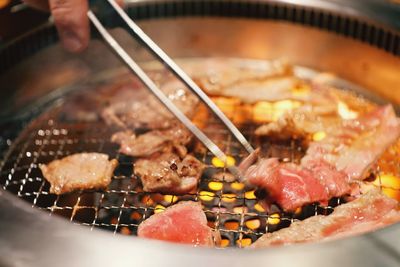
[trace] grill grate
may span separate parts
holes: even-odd
[[[6,190],[31,203],[33,207],[48,211],[50,215],[56,214],[67,218],[74,223],[94,228],[101,228],[116,233],[135,235],[139,224],[154,213],[160,211],[178,201],[187,200],[200,201],[203,205],[210,227],[220,232],[223,239],[222,247],[243,247],[249,245],[266,232],[270,232],[289,226],[291,222],[317,214],[328,214],[343,200],[335,199],[331,200],[328,207],[313,205],[305,207],[295,214],[288,214],[276,212],[268,214],[263,210],[255,196],[254,189],[237,182],[220,181],[213,178],[213,172],[223,170],[212,165],[212,156],[209,152],[197,153],[196,156],[208,166],[199,184],[197,192],[180,196],[174,196],[143,192],[139,180],[134,176],[132,168],[133,158],[117,153],[118,146],[110,142],[110,137],[116,130],[107,126],[100,120],[89,122],[76,121],[66,117],[67,106],[76,96],[93,94],[94,91],[82,91],[66,97],[63,102],[55,104],[32,122],[11,145],[0,167],[0,183]],[[43,178],[38,165],[75,153],[93,151],[107,154],[119,161],[119,165],[115,171],[111,184],[103,191],[78,192],[57,196],[49,193],[49,185]],[[218,143],[227,155],[231,156],[238,162],[247,154],[225,129],[221,129],[218,122],[210,119],[205,131],[208,136],[225,136]],[[296,162],[303,152],[301,147],[294,141],[284,144],[264,143],[263,147],[267,156],[277,156]],[[383,158],[375,173],[380,183],[380,172],[388,169],[395,170],[395,175],[400,175],[400,162]],[[253,135],[256,124],[246,124],[240,129],[253,144],[259,145]],[[395,158],[400,159],[399,149],[392,149],[391,152]],[[391,188],[398,198],[400,195],[400,190]],[[234,113],[229,115],[235,117]]]

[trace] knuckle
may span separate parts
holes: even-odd
[[[50,7],[50,9],[54,19],[54,21],[57,25],[64,26],[71,25],[69,24],[73,23],[73,19],[72,8],[67,0],[57,0],[53,1]]]

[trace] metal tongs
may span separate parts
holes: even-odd
[[[179,120],[218,158],[219,158],[232,173],[239,178],[241,177],[240,172],[236,166],[228,166],[227,161],[227,157],[223,151],[209,138],[180,110],[174,104],[157,86],[148,76],[143,70],[108,32],[93,12],[89,9],[88,16],[90,20],[106,42],[132,72],[135,73],[144,84],[178,120]],[[193,92],[203,101],[206,105],[222,122],[230,132],[242,145],[246,150],[250,154],[254,152],[253,148],[243,135],[202,90],[158,45],[151,40],[114,0],[107,0],[112,7],[133,32],[154,55],[166,66]]]

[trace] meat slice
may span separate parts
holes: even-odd
[[[333,197],[340,197],[350,193],[351,191],[351,187],[348,181],[348,176],[343,171],[339,171],[334,167],[326,162],[322,160],[317,160],[313,162],[309,162],[308,168],[313,174],[327,190],[329,199]],[[306,169],[303,165],[302,168]]]
[[[238,98],[247,103],[254,103],[260,101],[276,101],[284,99],[304,99],[300,96],[297,97],[292,94],[292,89],[301,84],[301,81],[293,75],[293,69],[291,65],[286,62],[281,61],[277,61],[267,65],[259,64],[238,65],[234,62],[221,62],[215,61],[207,67],[208,71],[205,73],[193,73],[194,79],[205,92],[210,95],[232,97]]]
[[[286,211],[295,211],[297,208],[310,203],[316,202],[327,203],[330,197],[328,187],[320,181],[320,178],[311,171],[294,164],[288,163],[281,163],[275,158],[268,159],[262,159],[255,165],[250,166],[244,175],[249,183],[260,187],[267,190],[268,200],[275,202],[283,209]]]
[[[294,138],[299,140],[319,131],[327,131],[334,125],[340,124],[341,118],[338,113],[338,100],[329,89],[313,87],[310,92],[310,98],[305,104],[293,110],[288,111],[282,115],[275,121],[262,125],[256,129],[255,134],[259,136],[267,136],[274,139],[281,139],[286,140]]]
[[[164,130],[156,130],[150,131],[141,135],[137,136],[130,130],[115,133],[111,139],[114,142],[120,144],[120,152],[127,155],[138,157],[142,156],[143,157],[149,156],[157,152],[162,152],[175,150],[181,157],[185,156],[187,152],[186,145],[192,140],[192,134],[187,129],[180,125],[177,125]]]
[[[149,129],[163,129],[168,128],[175,124],[176,120],[172,114],[151,94],[147,92],[146,96],[139,99],[129,97],[125,99],[113,102],[103,110],[102,115],[107,124],[116,126],[122,129],[134,129],[138,128]],[[198,99],[193,95],[187,92],[179,81],[172,80],[163,85],[161,89],[176,106],[185,114],[190,117],[194,114],[195,108],[198,103]]]
[[[338,171],[342,171],[346,173],[350,180],[360,180],[364,178],[366,173],[370,167],[389,146],[396,142],[400,135],[400,119],[396,115],[391,105],[376,108],[376,109],[356,119],[350,120],[346,120],[323,140],[316,142],[310,144],[305,157],[301,161],[302,166],[312,166],[313,162],[323,160],[335,167]]]
[[[108,155],[97,153],[80,153],[65,157],[59,160],[55,160],[46,165],[40,164],[39,166],[46,180],[51,184],[50,193],[58,194],[58,195],[77,190],[96,189],[102,189],[107,187],[111,180],[114,170],[118,163],[115,159],[108,161]]]
[[[327,216],[320,215],[311,217],[302,221],[294,222],[288,227],[272,233],[267,233],[257,240],[251,247],[257,248],[280,245],[298,243],[335,239],[342,237],[346,237],[375,230],[394,223],[400,221],[400,216],[399,205],[397,201],[387,197],[381,193],[377,189],[371,191],[366,194],[362,195],[357,199],[351,202],[336,207],[333,213]]]
[[[275,140],[301,139],[306,137],[310,128],[299,126],[297,120],[296,121],[297,116],[293,115],[293,117],[291,113],[287,113],[279,117],[277,121],[262,125],[258,127],[255,131],[255,135],[260,136],[267,136]],[[304,121],[304,116],[301,120]]]
[[[205,166],[193,156],[187,155],[181,160],[179,156],[173,153],[162,153],[164,154],[155,155],[150,158],[144,159],[140,159],[134,164],[134,171],[135,175],[139,176],[142,182],[144,191],[151,192],[155,192],[173,194],[184,194],[190,192],[196,188]]]
[[[163,212],[155,214],[140,224],[138,228],[138,236],[146,238],[162,240],[171,242],[189,244],[195,246],[201,246],[214,247],[214,240],[219,241],[220,237],[218,233],[214,233],[211,228],[207,226],[207,219],[203,211],[200,203],[188,201],[186,202],[180,202],[168,208]]]
[[[396,141],[400,134],[400,121],[394,113],[393,109],[390,105],[378,108],[356,119],[343,121],[339,126],[336,125],[334,131],[332,129],[324,140],[310,143],[308,150],[299,165],[280,163],[276,159],[260,160],[258,164],[251,166],[245,173],[248,182],[267,190],[269,202],[275,202],[287,211],[292,211],[305,204],[316,202],[323,204],[333,197],[339,197],[351,193],[351,185],[354,181],[363,179],[368,169],[388,147]],[[325,192],[321,190],[321,186],[325,188]]]

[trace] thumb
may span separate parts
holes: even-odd
[[[88,1],[84,0],[49,0],[49,6],[62,43],[67,50],[73,52],[79,52],[85,49],[89,42],[89,22],[87,17],[88,5]]]

